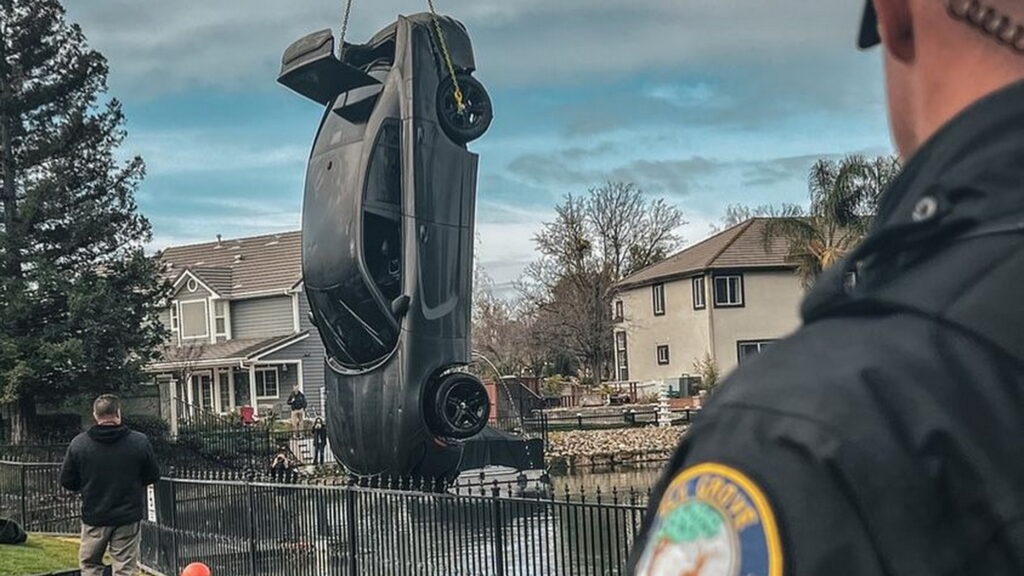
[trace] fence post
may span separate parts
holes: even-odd
[[[27,465],[22,464],[19,465],[20,471],[20,481],[21,485],[20,489],[21,503],[21,522],[25,529],[29,529],[27,513]]]
[[[495,572],[496,576],[505,576],[503,524],[500,494],[500,490],[496,480],[492,489],[492,495],[493,511],[492,515],[493,521],[493,541],[495,565]]]
[[[177,506],[177,496],[176,498],[177,485],[175,469],[171,467],[166,480],[169,484],[170,499],[170,515],[171,535],[172,543],[171,547],[172,553],[171,558],[172,574],[178,574],[180,569],[178,553]]]
[[[356,576],[358,568],[357,556],[358,546],[357,540],[356,519],[357,493],[352,482],[346,488],[346,523],[348,544],[349,552],[348,557],[349,576]]]
[[[258,576],[255,525],[255,498],[253,482],[253,471],[249,470],[244,481],[247,490],[249,514],[248,536],[249,544],[250,566],[250,572],[251,576]]]

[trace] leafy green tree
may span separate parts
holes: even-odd
[[[771,245],[775,238],[784,238],[787,246],[787,259],[795,266],[805,285],[811,285],[820,273],[842,259],[859,244],[869,229],[881,195],[901,168],[897,158],[886,156],[869,159],[854,154],[837,161],[819,159],[810,170],[808,182],[811,207],[806,211],[797,206],[786,206],[770,211],[770,218],[764,230],[765,245]]]
[[[66,21],[63,6],[56,0],[0,0],[0,265],[0,401],[11,415],[14,441],[24,441],[30,436],[37,403],[63,400],[70,395],[122,390],[141,380],[143,367],[153,358],[164,334],[157,319],[156,303],[166,295],[156,262],[144,254],[143,246],[150,238],[150,223],[137,213],[134,195],[145,168],[140,157],[120,162],[116,153],[125,136],[121,103],[106,96],[107,63],[100,53],[90,49],[80,28]]]

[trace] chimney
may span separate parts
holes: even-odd
[[[217,242],[217,247],[220,247],[222,244],[222,236],[221,234],[217,234],[216,236]]]

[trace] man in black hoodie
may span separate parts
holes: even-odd
[[[101,576],[104,570],[102,559],[108,548],[113,561],[113,576],[131,576],[135,574],[139,555],[140,525],[146,507],[145,487],[159,480],[159,468],[149,438],[122,425],[120,403],[118,396],[103,394],[94,401],[93,410],[96,425],[76,437],[69,447],[61,472],[61,484],[68,490],[79,492],[82,497],[82,526],[79,558],[82,576]]]

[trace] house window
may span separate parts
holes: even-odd
[[[188,292],[196,292],[198,289],[198,284],[194,278],[191,278],[187,281],[186,288]]]
[[[670,362],[669,349],[669,345],[657,345],[657,361],[659,365],[668,365]]]
[[[181,337],[184,339],[192,339],[205,338],[209,336],[209,332],[207,303],[204,299],[199,301],[180,302],[180,319]]]
[[[255,384],[257,399],[275,399],[279,398],[279,385],[277,367],[265,367],[263,368],[257,368],[255,374]]]
[[[714,303],[716,307],[730,307],[743,306],[744,302],[743,285],[743,277],[740,275],[730,275],[728,276],[718,276],[714,278]]]
[[[657,284],[652,287],[653,301],[653,307],[654,315],[660,316],[665,314],[665,297],[664,284]]]
[[[616,300],[614,304],[614,319],[617,321],[622,321],[624,317],[624,308],[622,300]]]
[[[692,282],[693,298],[693,309],[702,309],[706,308],[706,295],[705,278],[702,276],[694,278]]]
[[[179,322],[178,309],[176,304],[173,302],[169,309],[170,323],[170,329],[173,333],[177,333],[179,329]]]
[[[627,354],[627,337],[625,332],[616,332],[615,336],[616,354],[616,363],[618,370],[618,381],[629,381],[628,361]]]
[[[762,352],[772,344],[775,340],[763,340],[759,341],[744,341],[738,342],[738,362],[742,364],[747,361],[752,359]]]
[[[227,338],[227,311],[228,303],[224,300],[213,300],[214,314],[214,333],[216,337],[222,337]]]

